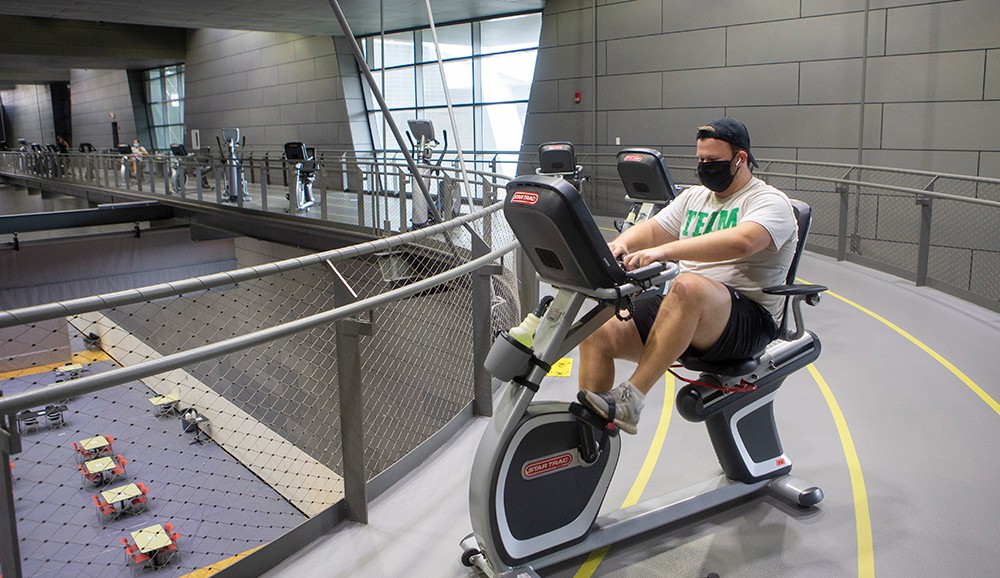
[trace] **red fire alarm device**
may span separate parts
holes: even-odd
[[[575,104],[580,104],[582,100],[582,94],[580,91],[576,91],[575,93],[574,91],[574,97],[573,99]]]

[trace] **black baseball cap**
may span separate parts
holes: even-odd
[[[740,149],[746,150],[749,161],[755,168],[759,166],[750,150],[750,138],[746,126],[742,123],[730,117],[724,117],[713,121],[707,125],[698,127],[697,138],[712,138],[728,142]]]

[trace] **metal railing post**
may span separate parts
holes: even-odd
[[[268,185],[270,181],[269,166],[269,159],[265,153],[264,162],[261,167],[260,192],[261,205],[264,212],[268,212]]]
[[[367,498],[367,482],[364,441],[364,409],[362,391],[361,350],[360,337],[372,335],[372,322],[353,317],[335,321],[339,407],[341,414],[341,441],[344,469],[343,473],[345,497],[349,519],[362,523],[368,523]],[[334,275],[334,300],[337,307],[356,302],[360,299],[334,266],[330,265]]]
[[[836,183],[836,191],[839,196],[839,219],[837,245],[837,261],[844,261],[846,258],[848,243],[848,220],[850,191],[847,183]]]
[[[916,272],[916,286],[923,286],[927,285],[931,229],[932,209],[932,199],[928,197],[917,198],[915,204],[921,207],[920,228],[918,246],[918,254]]]
[[[13,475],[9,466],[11,454],[9,444],[11,440],[11,432],[16,423],[15,415],[2,416],[0,432],[0,471],[0,518],[0,547],[0,571],[9,578],[19,578],[23,577],[19,548],[19,541],[17,533],[17,522],[12,489]]]
[[[491,345],[491,296],[492,276],[502,274],[502,267],[492,263],[477,270],[472,279],[472,312],[473,324],[472,339],[474,410],[475,415],[492,417],[492,377],[483,365]],[[490,247],[477,237],[473,235],[473,258],[478,258],[490,253]]]

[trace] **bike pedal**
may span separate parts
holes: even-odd
[[[569,406],[569,412],[582,421],[601,431],[605,431],[610,435],[614,436],[618,435],[620,429],[616,424],[597,414],[590,408],[577,402],[571,402]]]

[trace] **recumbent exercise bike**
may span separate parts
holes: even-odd
[[[688,421],[705,423],[724,474],[708,492],[681,491],[597,518],[621,451],[617,428],[578,403],[531,401],[550,367],[614,314],[628,298],[672,279],[680,272],[677,263],[656,263],[627,273],[616,262],[577,190],[565,179],[536,175],[518,177],[509,183],[503,213],[541,279],[558,289],[553,299],[540,305],[540,321],[530,348],[501,332],[484,363],[496,380],[507,383],[474,457],[470,487],[470,511],[473,533],[462,540],[462,562],[492,576],[534,576],[536,571],[672,523],[682,521],[768,490],[801,507],[811,507],[823,500],[822,490],[790,475],[792,462],[782,449],[772,410],[773,398],[786,377],[819,357],[820,340],[802,324],[801,301],[814,305],[825,286],[794,284],[794,276],[811,220],[810,206],[793,200],[798,226],[798,243],[785,284],[764,291],[785,296],[784,314],[778,337],[753,359],[735,359],[727,363],[710,363],[682,357],[685,368],[702,373],[696,382],[682,387],[675,398],[678,411]],[[655,150],[633,149],[633,154],[619,157],[619,170],[630,198],[665,206],[675,194],[665,163]],[[789,316],[794,318],[795,329],[789,329]],[[578,316],[587,301],[591,307]]]

